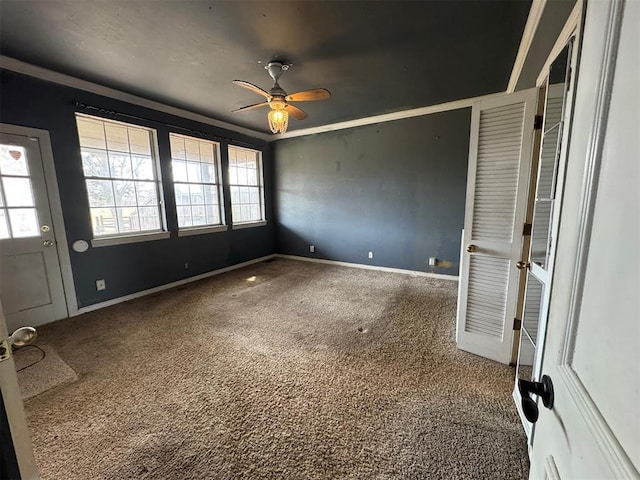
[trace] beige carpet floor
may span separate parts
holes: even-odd
[[[526,441],[512,402],[513,369],[457,350],[454,343],[457,282],[277,259],[40,328],[40,335],[79,376],[77,381],[56,387],[26,401],[25,405],[42,479],[396,479],[516,479],[528,476]]]

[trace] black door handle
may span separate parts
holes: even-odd
[[[538,420],[539,412],[536,402],[531,398],[530,394],[538,395],[542,400],[544,406],[550,410],[553,406],[554,398],[553,385],[551,379],[548,375],[543,375],[541,382],[534,382],[518,379],[518,388],[521,395],[522,403],[522,409],[525,417],[529,422],[534,423]]]

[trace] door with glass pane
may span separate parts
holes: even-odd
[[[38,325],[66,317],[67,311],[56,244],[38,138],[4,133],[0,133],[0,294],[9,330],[25,325]]]
[[[561,150],[563,130],[567,126],[569,115],[568,101],[571,87],[569,83],[570,76],[571,42],[558,56],[551,66],[544,89],[545,97],[543,128],[535,191],[531,192],[534,202],[530,250],[528,261],[519,263],[518,268],[527,268],[525,297],[518,359],[516,385],[513,394],[527,434],[531,440],[532,423],[527,420],[522,409],[522,400],[518,387],[518,380],[539,381],[550,297],[556,235],[564,174],[564,164],[562,160],[567,155]]]

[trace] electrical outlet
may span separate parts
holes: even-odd
[[[315,251],[315,246],[311,245],[309,247],[309,251],[312,253],[316,252]]]
[[[436,257],[430,257],[428,262],[429,266],[437,266],[438,261]]]
[[[96,280],[96,290],[98,291],[105,290],[106,288],[106,283],[104,279],[98,279],[100,280]]]
[[[370,259],[374,258],[374,254],[373,251],[369,251],[368,254],[368,258]]]
[[[187,263],[185,263],[184,266],[185,269],[188,269],[189,268],[189,264]]]

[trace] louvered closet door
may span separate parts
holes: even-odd
[[[514,265],[522,258],[522,235],[526,210],[531,161],[536,97],[535,88],[481,102],[473,106],[470,141],[467,193],[461,264],[457,327],[457,342],[458,348],[504,363],[511,362],[513,341],[513,320],[515,313],[520,272]]]

